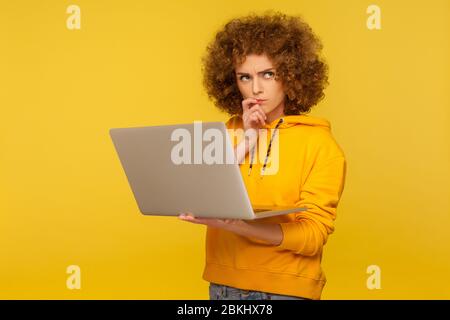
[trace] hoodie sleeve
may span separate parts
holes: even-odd
[[[242,139],[243,133],[238,130],[239,129],[238,124],[239,118],[240,117],[235,115],[228,119],[225,123],[227,130],[231,140],[232,146],[235,147],[240,141]]]
[[[346,172],[346,161],[344,155],[342,154],[328,159],[320,163],[315,163],[301,189],[300,200],[296,202],[296,206],[310,208],[306,211],[295,213],[295,221],[292,222],[280,223],[283,234],[283,240],[276,248],[280,250],[290,250],[298,254],[309,256],[313,256],[321,252],[324,245],[327,241],[328,235],[334,231],[334,223],[338,203],[344,188]]]

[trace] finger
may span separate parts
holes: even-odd
[[[261,126],[264,127],[266,124],[266,122],[263,116],[261,115],[259,115],[260,119]]]
[[[255,114],[255,115],[257,119],[257,125],[260,127],[264,125],[263,119],[262,119],[260,114]]]
[[[258,113],[257,109],[251,109],[249,110],[243,114],[244,122],[246,118],[248,120],[246,121],[252,120],[253,115],[256,113]]]
[[[267,117],[265,113],[259,105],[258,105],[249,110],[249,114],[258,113],[262,116],[265,121]]]
[[[183,217],[180,219],[187,222],[195,223],[196,224],[203,223],[198,219],[188,215]]]
[[[258,104],[258,108],[255,109],[256,111],[257,112],[262,116],[265,121],[267,118],[267,116],[260,106]]]
[[[242,103],[243,111],[246,112],[249,110],[249,105],[247,99],[243,100]]]
[[[256,125],[259,124],[260,121],[259,116],[257,113],[255,113],[250,116],[250,121],[252,125]]]
[[[192,220],[192,217],[188,216],[189,215],[181,214],[183,215],[179,215],[179,219],[181,220],[188,221]]]
[[[253,98],[248,98],[244,100],[243,100],[242,104],[243,106],[243,110],[246,111],[247,111],[251,108],[256,104],[257,100]]]
[[[254,112],[254,117],[256,117],[257,121],[257,123],[262,125],[263,126],[265,125],[265,121],[263,117],[260,113],[256,112],[255,114]]]
[[[249,105],[249,109],[250,111],[257,107],[259,104],[258,105],[256,98],[255,100],[250,102]]]
[[[261,106],[259,103],[256,103],[256,105],[252,107],[249,111],[250,112],[257,112],[261,113],[265,118],[266,116],[266,115]]]
[[[186,212],[188,213],[184,216],[184,220],[195,223],[205,224],[209,222],[209,220],[214,220],[211,218],[202,218],[196,217],[190,212]]]
[[[212,219],[207,219],[195,218],[191,218],[193,219],[188,221],[198,224],[207,225],[209,225],[213,223]]]
[[[181,219],[194,218],[194,215],[192,213],[188,212],[179,212],[179,216],[177,216]]]
[[[259,117],[260,118],[263,125],[265,124],[266,116],[262,110],[261,109],[257,109],[257,113]]]
[[[249,107],[243,100],[242,104],[243,110],[244,113],[248,111]]]

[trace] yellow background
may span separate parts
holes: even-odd
[[[348,174],[334,233],[325,247],[323,266],[328,280],[322,299],[450,299],[450,177],[449,58],[450,2],[446,0],[418,1],[311,0],[307,1],[207,1],[1,1],[0,9],[0,298],[76,299],[107,298],[142,299],[208,299],[207,282],[202,280],[205,228],[167,217],[148,217],[140,214],[108,134],[108,128],[207,121],[225,121],[229,116],[218,111],[207,98],[201,85],[201,57],[207,44],[221,25],[235,16],[272,9],[291,14],[301,14],[323,41],[325,56],[330,66],[330,82],[325,99],[311,113],[331,121],[333,133],[347,156]],[[380,5],[382,29],[370,31],[366,28],[367,8],[372,3]],[[66,267],[77,264],[81,269],[81,290],[66,289]],[[71,3],[81,7],[81,30],[66,29],[67,8]],[[366,286],[368,265],[378,265],[381,269],[381,290],[369,290]]]

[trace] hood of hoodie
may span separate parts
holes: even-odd
[[[299,125],[307,125],[312,126],[321,127],[328,130],[331,130],[331,126],[329,121],[323,118],[318,117],[309,115],[287,115],[276,119],[269,123],[267,123],[261,128],[273,129],[277,126],[281,119],[284,121],[277,127],[280,129],[284,129]],[[228,120],[227,124],[236,123],[240,123],[242,127],[242,115],[235,115]]]
[[[331,126],[329,121],[323,118],[307,115],[288,115],[278,118],[271,122],[266,124],[263,128],[271,129],[275,128],[279,122],[282,117],[283,121],[279,126],[278,129],[284,129],[299,125],[319,126],[325,129],[331,130]]]
[[[269,144],[266,151],[265,162],[266,162],[268,157],[269,157],[271,145],[272,140],[275,135],[277,130],[282,129],[286,129],[300,125],[306,125],[311,126],[320,127],[326,130],[331,131],[331,126],[329,121],[323,118],[307,115],[286,115],[278,118],[269,123],[266,123],[262,128],[274,130],[272,131],[270,139]],[[227,123],[233,122],[235,125],[238,121],[242,127],[242,117],[239,115],[231,118]],[[249,168],[249,173],[251,172],[252,166],[252,159]],[[253,154],[251,151],[251,156],[253,160]]]

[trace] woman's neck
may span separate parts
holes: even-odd
[[[266,123],[270,123],[281,117],[285,115],[284,112],[284,104],[282,101],[278,106],[268,113],[265,115],[267,116]]]

